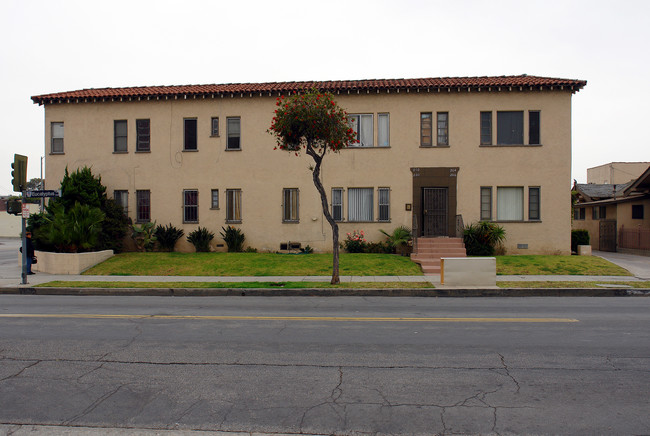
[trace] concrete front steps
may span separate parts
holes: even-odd
[[[435,237],[421,237],[417,239],[415,250],[410,256],[412,260],[420,265],[424,274],[440,274],[440,259],[443,257],[466,257],[466,250],[462,238]]]

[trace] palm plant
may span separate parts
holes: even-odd
[[[490,256],[494,255],[495,247],[504,241],[506,237],[505,230],[500,226],[495,223],[484,221],[477,223],[473,223],[465,227],[463,235],[464,242],[466,249],[468,255],[479,256]]]
[[[184,234],[183,230],[177,228],[170,223],[166,226],[158,225],[155,230],[154,235],[161,248],[165,251],[173,252],[176,243]]]
[[[198,229],[193,231],[188,235],[187,240],[188,242],[192,243],[195,247],[196,252],[210,252],[210,244],[213,239],[215,235],[206,228],[199,227]]]
[[[399,251],[401,255],[405,255],[407,251],[406,248],[409,242],[412,238],[411,230],[407,227],[403,226],[399,226],[393,230],[390,234],[385,231],[380,229],[380,232],[384,234],[387,238],[387,243],[395,252]]]
[[[57,204],[52,207],[52,213],[45,217],[46,234],[49,242],[60,252],[78,252],[88,251],[92,249],[97,245],[102,223],[106,215],[97,207],[93,207],[77,202],[66,212],[62,204]]]
[[[154,248],[156,240],[155,232],[156,222],[146,222],[139,226],[137,225],[132,225],[132,237],[139,251],[150,251]]]
[[[244,233],[239,229],[232,226],[225,227],[227,228],[222,227],[222,232],[220,234],[224,240],[228,248],[228,252],[239,252],[243,251],[243,245],[245,238]]]

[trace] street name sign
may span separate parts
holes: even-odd
[[[61,190],[34,190],[30,191],[26,191],[24,195],[28,198],[40,198],[61,197]]]

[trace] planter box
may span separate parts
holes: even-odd
[[[113,250],[103,250],[105,251],[78,253],[56,253],[50,252],[34,251],[39,263],[32,265],[32,270],[36,272],[43,272],[53,274],[79,274],[95,265],[108,259],[114,255]]]
[[[578,255],[585,256],[591,256],[592,254],[592,247],[589,245],[579,245],[577,246],[578,250]]]

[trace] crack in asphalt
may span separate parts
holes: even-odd
[[[89,406],[83,411],[79,414],[67,420],[63,421],[63,425],[68,425],[92,412],[94,410],[105,401],[117,393],[121,389],[125,386],[121,385],[115,389],[111,391],[106,393],[97,399]]]
[[[517,388],[515,393],[518,394],[520,391],[520,386],[517,380],[511,375],[508,367],[506,363],[505,364],[505,359],[503,355],[502,354],[498,354],[500,358],[502,364],[507,376],[514,382]]]
[[[4,378],[0,379],[0,383],[10,379],[15,378],[19,376],[25,371],[30,368],[44,361],[40,360],[37,360],[33,363],[29,365],[28,365],[23,368],[18,372],[15,374],[8,376]],[[12,360],[10,359],[0,359],[0,361],[5,360]],[[32,361],[32,359],[28,359],[23,361]]]

